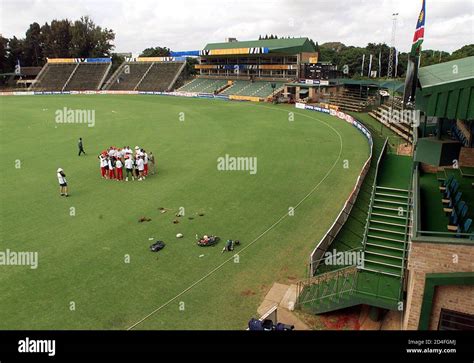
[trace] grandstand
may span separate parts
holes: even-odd
[[[348,88],[344,87],[340,91],[333,94],[329,94],[326,99],[326,102],[336,106],[341,109],[346,111],[361,112],[366,111],[370,106],[375,104],[376,100],[375,95],[369,93],[369,91],[365,89],[356,90],[352,88]]]
[[[66,91],[77,90],[95,90],[99,89],[102,83],[108,72],[111,63],[107,64],[101,63],[79,63],[69,79],[63,89]]]
[[[61,91],[72,73],[77,65],[70,63],[58,64],[54,64],[46,63],[42,70],[38,75],[34,83],[30,86],[30,90],[45,91]]]
[[[288,39],[278,39],[228,42],[222,43],[213,43],[207,44],[201,52],[200,62],[196,67],[199,72],[200,76],[217,77],[233,79],[240,77],[248,79],[287,80],[295,79],[299,77],[301,65],[310,61],[316,63],[318,55],[314,46],[307,38],[292,38]]]
[[[13,72],[0,74],[0,88],[6,90],[8,89],[12,91],[19,90],[24,90],[28,88],[34,81],[36,77],[39,73],[43,67],[24,67],[22,66]]]
[[[244,99],[255,100],[261,99],[265,100],[273,94],[278,94],[283,91],[285,82],[296,80],[300,73],[300,67],[309,62],[316,63],[318,55],[314,46],[307,38],[293,38],[289,39],[278,39],[247,41],[237,41],[222,43],[208,43],[200,53],[199,63],[195,67],[199,72],[198,77],[177,90],[183,92],[212,93]]]
[[[178,89],[178,91],[185,92],[208,93],[217,93],[227,87],[232,82],[227,80],[219,79],[196,78],[191,81]]]
[[[137,86],[136,89],[142,91],[166,91],[171,90],[175,82],[185,65],[185,63],[181,62],[154,62],[141,81]]]
[[[185,66],[185,62],[172,62],[170,58],[152,57],[142,57],[132,61],[123,62],[105,84],[104,89],[109,90],[128,90],[151,91],[168,91],[172,89]]]
[[[271,96],[273,92],[277,93],[283,90],[284,82],[278,82],[253,81],[243,80],[237,80],[197,78],[191,81],[180,88],[176,91],[183,92],[208,93],[219,94],[227,96],[233,96],[254,97],[262,99],[266,99]],[[275,89],[271,86],[275,84]]]
[[[397,97],[393,97],[390,101],[371,111],[369,115],[379,122],[394,132],[408,142],[412,144],[413,140],[412,130],[414,119],[412,112],[404,112],[401,98]],[[405,115],[402,117],[399,115]]]
[[[99,90],[111,66],[111,62],[109,58],[104,58],[74,59],[70,58],[68,59],[49,59],[29,88],[30,90],[39,91],[68,91]]]
[[[249,81],[235,80],[231,86],[223,91],[222,94],[227,95],[234,95],[254,97],[264,98],[265,99],[272,95],[273,92],[278,93],[283,89],[284,83],[282,82],[274,82],[254,81],[256,82]],[[271,84],[275,84],[275,88],[273,89]]]

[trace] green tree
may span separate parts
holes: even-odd
[[[39,66],[44,63],[41,42],[41,28],[38,23],[34,22],[30,26],[26,33],[26,36],[24,42],[24,58],[26,63],[33,66]]]
[[[140,55],[140,57],[169,57],[171,53],[169,48],[165,47],[161,47],[157,46],[157,47],[146,48]]]
[[[186,65],[184,70],[185,74],[189,76],[196,75],[197,73],[197,71],[194,66],[199,63],[197,59],[193,57],[187,57],[186,61]]]
[[[14,36],[13,38],[9,39],[8,43],[7,52],[7,59],[8,67],[9,71],[13,71],[18,60],[22,66],[27,65],[25,61],[24,52],[25,47],[24,46],[24,40],[19,39]]]
[[[106,29],[108,28],[103,29],[95,24],[88,16],[84,16],[74,22],[71,28],[71,56],[76,58],[99,57],[109,57],[114,47],[112,43],[115,38],[115,35],[112,30]]]
[[[8,39],[0,35],[0,73],[6,73],[10,71],[11,70],[9,65],[7,49],[8,45]]]
[[[41,27],[40,36],[42,47],[42,51],[45,58],[67,58],[71,57],[72,36],[71,33],[71,24],[69,20],[65,19],[63,20],[53,20],[50,26],[47,22]]]
[[[449,60],[454,60],[467,57],[474,56],[474,44],[468,44],[470,45],[466,45],[459,49],[453,52],[449,58]]]

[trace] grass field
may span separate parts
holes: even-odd
[[[367,140],[352,126],[332,116],[281,106],[156,96],[76,96],[1,97],[0,152],[2,175],[0,251],[38,251],[39,263],[37,270],[22,266],[0,266],[0,329],[127,329],[158,308],[135,329],[243,329],[273,282],[293,282],[305,277],[309,253],[334,220],[353,187],[362,166],[369,154]],[[109,145],[138,145],[154,152],[159,173],[143,182],[122,183],[100,179],[97,154]],[[225,155],[257,157],[257,175],[242,171],[217,171],[217,158]],[[95,110],[95,126],[55,123],[55,110],[64,108]],[[70,187],[71,198],[59,197],[56,173],[58,167],[64,168]],[[219,235],[223,241],[215,247],[201,248],[195,244],[195,234]],[[230,253],[221,254],[225,239],[240,239],[238,264]],[[150,237],[166,241],[167,247],[158,253],[149,252]],[[160,214],[159,207],[173,209],[186,208],[179,224],[173,224],[174,212]],[[83,138],[87,156],[77,157],[77,140]],[[152,218],[149,223],[137,223],[141,216]],[[296,206],[295,216],[288,216],[288,208]],[[295,112],[293,123],[288,120],[288,112]],[[176,233],[184,233],[184,239],[175,239]],[[343,168],[344,160],[349,160],[349,168]],[[73,206],[76,215],[69,215]]]

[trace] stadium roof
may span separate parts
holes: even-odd
[[[421,68],[420,67],[418,76],[420,88],[417,93],[416,101],[417,107],[424,112],[428,116],[441,117],[451,119],[457,119],[470,120],[474,119],[474,57],[465,58]]]
[[[210,43],[205,46],[204,50],[228,49],[245,48],[258,48],[260,47],[269,49],[270,53],[280,53],[295,54],[303,52],[316,52],[315,48],[308,38],[304,37],[305,38],[276,39],[259,40],[216,43]]]
[[[474,57],[467,57],[460,59],[438,64],[420,68],[419,73],[419,81],[422,88],[437,86],[448,83],[456,82],[468,79],[474,79]]]

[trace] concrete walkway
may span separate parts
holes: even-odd
[[[278,283],[274,283],[272,287],[266,295],[263,301],[257,310],[257,311],[260,316],[265,314],[270,309],[275,306],[278,306],[277,314],[278,322],[280,322],[289,325],[294,325],[295,330],[312,330],[292,312],[294,308],[296,300],[296,285],[287,285]]]

